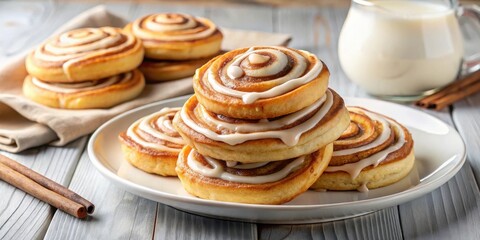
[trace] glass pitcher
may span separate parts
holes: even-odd
[[[478,9],[459,7],[452,1],[391,0],[353,0],[340,34],[338,48],[340,63],[348,78],[371,94],[384,98],[394,100],[414,100],[424,95],[432,93],[437,89],[449,84],[457,78],[464,60],[464,51],[462,34],[457,17],[468,13],[478,21]]]

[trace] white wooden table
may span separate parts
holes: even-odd
[[[219,220],[194,215],[177,210],[165,205],[136,196],[114,186],[94,169],[87,156],[86,147],[88,136],[80,138],[64,147],[53,147],[45,146],[27,150],[18,154],[2,153],[66,186],[95,203],[97,212],[87,220],[80,220],[55,209],[44,203],[5,183],[0,181],[0,239],[222,239],[308,239],[410,239],[414,238],[439,239],[480,239],[480,195],[478,183],[480,179],[480,111],[480,94],[466,99],[441,112],[428,112],[453,126],[459,131],[467,145],[468,161],[457,175],[438,189],[413,201],[359,217],[332,222],[303,225],[268,225]],[[242,29],[288,33],[294,36],[290,46],[314,52],[329,65],[331,73],[330,86],[344,96],[370,97],[348,80],[338,64],[337,43],[339,32],[348,10],[348,6],[306,6],[284,7],[264,5],[222,4],[182,4],[155,2],[144,3],[124,2],[106,4],[109,10],[131,20],[151,12],[177,11],[208,17],[221,26]],[[16,1],[0,2],[0,62],[7,61],[9,57],[28,47],[38,44],[62,24],[77,14],[100,3],[92,0],[85,3],[75,2],[30,2]]]

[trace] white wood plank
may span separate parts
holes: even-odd
[[[106,6],[107,10],[117,15],[118,16],[128,20],[134,20],[133,15],[136,9],[136,5],[135,3],[130,1],[122,2],[117,2],[113,1],[115,2],[107,2],[103,4]]]
[[[318,11],[318,9],[312,8],[307,8],[294,7],[290,8],[277,8],[274,14],[275,24],[274,28],[277,32],[290,34],[292,36],[292,40],[289,45],[290,47],[304,50],[316,53],[319,47],[314,35],[313,31],[315,23],[315,15]]]
[[[0,192],[2,196],[0,200],[0,239],[34,239],[43,237],[53,215],[56,210],[49,205],[23,192],[4,182],[0,182]],[[71,143],[64,147],[42,147],[24,151],[18,154],[11,154],[4,152],[0,152],[3,154],[63,185],[68,186],[74,170],[78,162],[82,150],[86,143],[86,138],[82,138]]]
[[[132,20],[149,14],[156,13],[164,13],[168,12],[177,13],[183,13],[190,14],[194,16],[205,16],[206,12],[205,7],[198,5],[175,4],[173,3],[168,4],[158,3],[157,4],[153,3],[149,3],[147,4],[143,3],[141,4],[137,4],[131,14]]]
[[[222,5],[215,7],[210,7],[208,10],[208,17],[219,26],[222,27],[247,30],[273,32],[273,8],[269,6],[263,6],[241,5],[236,5]]]
[[[17,28],[5,32],[2,28],[2,39],[8,40],[7,36],[16,40],[5,43],[8,49],[3,49],[6,57],[16,54],[42,41],[67,19],[72,15],[76,15],[91,6],[74,7],[71,11],[63,11],[62,5],[57,5],[50,2],[27,2],[23,1],[9,7],[5,5],[14,3],[2,2],[1,11],[11,10],[13,15],[18,16],[18,20],[26,25],[19,24]],[[3,182],[0,182],[0,190],[2,197],[0,201],[0,239],[31,239],[42,238],[46,231],[55,209],[46,204]],[[86,141],[82,138],[62,148],[42,147],[25,151],[19,154],[3,153],[59,183],[67,186],[70,180]]]
[[[94,214],[85,220],[76,219],[62,212],[57,211],[53,218],[46,234],[45,239],[152,239],[157,203],[137,196],[127,192],[113,185],[96,170],[91,163],[85,150],[77,167],[71,182],[69,188],[94,203],[96,208]]]
[[[54,10],[54,8],[51,3],[45,2],[33,2],[17,1],[13,2],[9,1],[8,2],[2,1],[0,4],[0,31],[3,35],[0,39],[0,56],[4,59],[13,55],[22,50],[24,46],[28,44],[29,36],[33,33],[35,33],[42,24],[51,15]]]
[[[454,178],[430,194],[400,206],[400,212],[402,225],[405,238],[408,239],[418,238],[425,239],[479,239],[480,235],[480,230],[478,227],[480,223],[480,195],[470,166],[467,163]]]
[[[238,222],[221,220],[199,216],[180,211],[165,205],[159,203],[157,214],[157,218],[155,232],[155,239],[190,239],[194,240],[209,239],[257,239],[257,234],[255,224]],[[172,229],[176,229],[178,231],[172,231]]]
[[[402,239],[402,233],[396,207],[392,207],[359,217],[319,224],[301,225],[262,225],[259,227],[260,239],[381,239]]]
[[[467,148],[468,159],[472,167],[477,183],[480,183],[480,120],[480,94],[477,94],[459,102],[454,105],[452,113],[455,125],[458,130],[462,136]]]
[[[467,162],[460,172],[453,179],[430,195],[412,202],[409,205],[401,206],[402,222],[405,221],[404,227],[406,236],[436,239],[451,239],[459,236],[463,239],[478,239],[480,236],[480,229],[477,228],[480,223],[480,197],[478,186],[480,170],[480,154],[478,146],[480,145],[480,127],[477,119],[480,115],[480,95],[475,95],[454,105],[452,112],[453,120],[454,124],[463,138],[466,145],[467,155]],[[425,214],[418,214],[418,209],[427,209],[429,210],[420,212]]]
[[[7,50],[6,56],[10,56],[16,54],[39,44],[49,37],[56,29],[66,22],[80,13],[96,5],[97,5],[96,1],[85,3],[54,3],[50,2],[47,4],[40,5],[44,8],[41,19],[33,15],[30,16],[35,18],[29,20],[33,26],[26,30],[20,29],[22,37],[15,41],[14,40]],[[31,4],[31,2],[27,2],[27,4]]]

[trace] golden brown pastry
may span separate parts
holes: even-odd
[[[198,100],[207,110],[229,117],[244,119],[258,119],[273,118],[295,112],[313,104],[324,96],[328,84],[329,72],[326,66],[314,55],[305,51],[282,47],[272,46],[270,47],[256,47],[239,49],[228,52],[210,61],[199,69],[194,76],[193,86]]]
[[[282,160],[292,158],[311,153],[332,142],[339,137],[349,124],[349,115],[342,98],[332,90],[328,90],[322,97],[307,107],[294,113],[271,119],[246,120],[230,118],[210,111],[198,102],[196,94],[189,99],[174,119],[174,126],[186,141],[190,145],[202,154],[214,158],[233,161],[237,161],[245,163]]]
[[[215,55],[220,51],[221,43],[223,36],[214,23],[207,19],[179,13],[160,13],[158,14],[153,14],[142,17],[127,25],[125,29],[141,39],[145,48],[145,57],[154,59],[167,60],[187,60],[210,57]]]
[[[23,94],[28,98],[43,105],[55,108],[76,109],[108,108],[123,102],[133,99],[141,93],[145,85],[145,81],[142,73],[138,70],[134,70],[129,72],[116,75],[98,80],[73,83],[57,83],[45,82],[29,75],[25,79],[23,85]]]
[[[185,146],[179,156],[176,169],[178,176],[187,192],[201,198],[222,201],[258,204],[281,204],[289,201],[298,195],[306,191],[319,175],[320,176],[327,165],[332,153],[332,143],[313,153],[295,158],[281,161],[245,164],[239,164],[235,162],[228,162],[203,156],[189,146]]]
[[[120,29],[109,27],[102,27],[100,28],[88,28],[76,29],[56,36],[42,44],[34,51],[27,56],[26,63],[26,67],[29,74],[45,82],[77,82],[86,81],[103,78],[130,71],[138,67],[143,59],[144,50],[141,41],[131,34],[126,33]]]
[[[142,71],[145,77],[148,82],[158,82],[174,80],[193,76],[196,70],[212,58],[205,58],[190,60],[179,61],[171,60],[159,60],[149,59],[145,58],[141,65],[139,66],[139,70]]]
[[[175,168],[178,155],[184,145],[184,141],[172,126],[172,120],[174,116],[181,108],[164,108],[159,111],[139,119],[130,126],[127,131],[120,133],[119,137],[125,158],[134,166],[146,172],[166,176],[176,176]]]
[[[414,153],[412,136],[406,128],[394,120],[382,115],[363,108],[355,107],[349,107],[351,124],[338,140],[334,142],[334,153],[329,165],[322,176],[313,184],[312,189],[341,190],[353,190],[366,191],[370,189],[382,187],[396,182],[405,177],[412,170],[414,163]]]

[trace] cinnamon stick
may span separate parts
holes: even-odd
[[[26,176],[10,168],[2,163],[0,163],[0,179],[14,186],[43,201],[48,203],[53,206],[61,210],[78,218],[86,218],[87,214],[86,208],[82,205],[71,200],[57,193],[43,187],[39,184]]]
[[[94,209],[94,205],[90,202],[82,197],[63,186],[30,169],[19,163],[1,154],[0,155],[0,179],[20,189],[41,200],[78,218],[85,218],[88,213],[93,213]]]
[[[436,93],[419,100],[415,104],[418,106],[426,108],[440,110],[449,105],[455,102],[473,94],[480,91],[480,71],[477,71],[462,78],[448,85]]]
[[[69,199],[82,205],[86,207],[87,213],[92,214],[95,208],[93,204],[79,195],[65,187],[26,167],[23,165],[5,156],[0,154],[0,163],[1,163],[31,179],[40,185]]]

